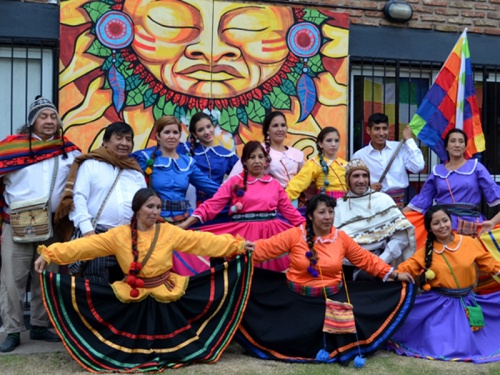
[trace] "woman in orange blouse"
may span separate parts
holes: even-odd
[[[476,267],[483,272],[492,276],[500,276],[500,263],[473,238],[453,233],[451,216],[446,209],[437,205],[430,208],[425,214],[424,221],[428,235],[425,247],[419,250],[410,258],[399,265],[398,271],[411,273],[415,277],[421,275],[424,292],[417,297],[407,320],[389,343],[390,348],[400,354],[424,358],[459,361],[471,361],[477,363],[500,361],[500,319],[498,319],[498,306],[500,306],[500,292],[476,296],[472,289],[477,277]],[[466,315],[465,306],[481,306],[484,317],[484,327],[470,323]]]
[[[243,346],[251,353],[261,358],[291,361],[318,362],[346,362],[361,352],[365,354],[375,351],[393,334],[406,315],[414,297],[413,278],[407,273],[399,273],[379,258],[362,248],[343,232],[333,227],[335,199],[324,194],[318,194],[308,201],[305,225],[287,230],[273,237],[255,242],[254,260],[260,262],[289,252],[290,267],[286,275],[255,269],[251,294],[238,336]],[[344,303],[348,298],[354,307],[354,313],[358,334],[324,334],[322,330],[325,314],[325,297]],[[393,280],[411,283],[389,282],[348,283],[348,289],[343,286],[342,265],[344,258],[384,281]]]

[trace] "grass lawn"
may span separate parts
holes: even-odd
[[[298,375],[367,374],[381,374],[385,375],[402,374],[429,375],[452,374],[460,375],[477,374],[500,374],[500,362],[480,365],[460,362],[445,362],[403,357],[384,351],[379,351],[375,355],[368,357],[364,368],[360,369],[354,368],[352,363],[347,367],[343,367],[333,364],[294,364],[271,361],[265,361],[246,356],[238,344],[231,344],[216,364],[198,364],[174,370],[165,370],[177,375],[193,375],[210,374],[217,375],[221,374],[228,375],[232,374],[243,375],[281,375],[294,374]],[[5,355],[0,357],[0,375],[39,375],[43,374],[58,375],[80,375],[89,374],[65,352],[24,355]]]

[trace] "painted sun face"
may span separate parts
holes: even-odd
[[[247,141],[262,138],[262,122],[267,110],[281,110],[288,125],[285,144],[303,151],[307,158],[314,156],[316,148],[315,138],[322,128],[335,122],[342,143],[337,156],[345,158],[347,134],[348,62],[348,15],[310,6],[306,8],[295,4],[273,5],[223,0],[116,0],[103,2],[113,4],[114,14],[101,8],[98,12],[86,6],[95,0],[62,1],[61,8],[61,38],[59,111],[64,121],[65,136],[77,140],[82,149],[89,151],[102,145],[102,128],[116,120],[117,115],[134,128],[134,142],[136,149],[156,145],[152,124],[163,115],[176,115],[187,125],[193,112],[209,110],[217,121],[215,143],[240,152]],[[304,98],[290,92],[290,81],[296,89],[304,62],[300,52],[308,51],[319,47],[317,54],[308,58],[310,75],[317,94],[313,111],[303,120]],[[94,50],[99,44],[116,43],[118,38],[125,47]],[[306,24],[315,24],[316,34],[312,35]],[[120,56],[115,65],[112,59],[113,49]],[[119,72],[130,85],[121,86]],[[75,37],[75,26],[82,31]],[[109,36],[104,25],[111,26]],[[113,74],[111,66],[118,69]]]
[[[199,97],[224,98],[241,94],[256,87],[277,73],[282,66],[289,52],[286,42],[286,33],[294,21],[291,8],[226,2],[212,2],[204,0],[171,0],[155,1],[151,0],[129,1],[125,3],[124,10],[133,19],[135,27],[135,37],[132,45],[138,56],[156,78],[165,83],[170,89]],[[211,28],[213,20],[219,20]]]

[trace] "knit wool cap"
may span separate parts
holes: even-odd
[[[54,111],[57,116],[58,124],[61,125],[61,121],[57,109],[51,101],[39,95],[35,99],[35,101],[30,105],[29,109],[28,118],[28,122],[29,126],[33,126],[41,111],[48,109]]]
[[[347,187],[348,185],[349,190],[351,190],[351,187],[349,182],[350,180],[350,175],[351,175],[353,171],[361,169],[362,170],[367,171],[369,180],[370,180],[370,172],[367,165],[360,159],[353,159],[347,163],[345,176]]]

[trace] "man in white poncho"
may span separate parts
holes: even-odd
[[[338,199],[335,214],[334,227],[345,232],[364,248],[380,257],[384,261],[394,266],[410,257],[415,252],[415,243],[414,228],[397,207],[390,196],[381,192],[377,192],[370,188],[370,172],[365,163],[359,159],[353,159],[347,164],[345,177],[348,190],[343,199]],[[355,270],[354,278],[358,280],[365,279],[365,274]]]

